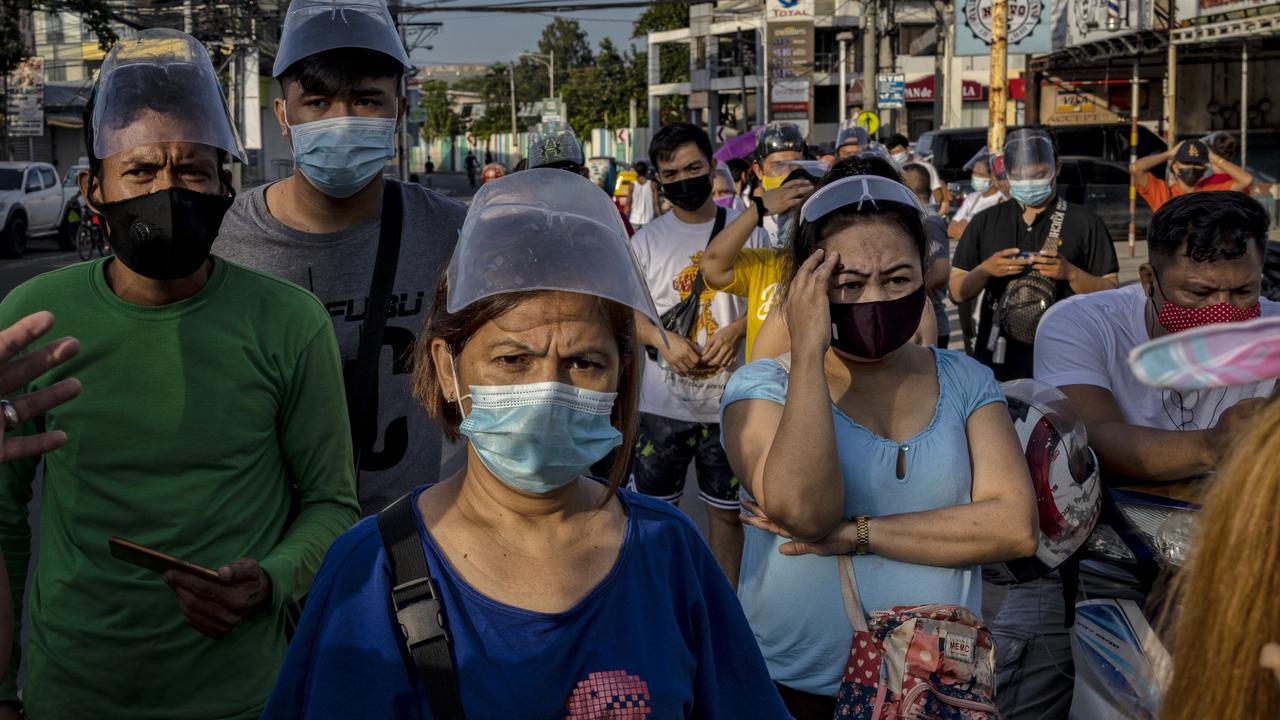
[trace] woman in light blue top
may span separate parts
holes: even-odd
[[[854,553],[858,586],[866,611],[933,603],[962,605],[980,614],[980,565],[1031,555],[1037,546],[1033,491],[1018,440],[992,372],[963,355],[909,343],[926,300],[922,274],[927,241],[918,202],[882,159],[861,156],[855,177],[830,177],[802,206],[799,227],[788,250],[792,265],[784,309],[791,345],[790,355],[752,363],[734,375],[724,394],[722,432],[731,463],[750,497],[739,596],[772,675],[795,718],[830,716],[853,634],[841,601],[836,555]]]

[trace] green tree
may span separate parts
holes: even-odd
[[[633,26],[633,39],[645,38],[648,33],[689,27],[689,4],[685,2],[664,2],[654,4],[638,17]],[[663,83],[689,82],[689,47],[682,43],[666,43],[659,46],[659,80]],[[687,117],[687,98],[683,96],[664,96],[660,104],[660,123],[665,124],[682,120]],[[647,78],[647,53],[636,57],[646,64],[644,71]]]
[[[567,83],[571,70],[592,66],[593,56],[586,32],[580,26],[577,20],[557,17],[545,27],[539,40],[537,52],[543,55],[549,55],[554,51],[555,61],[555,77],[557,86]],[[546,75],[546,67],[537,63],[538,68]],[[524,58],[524,62],[536,62],[528,58]],[[517,82],[521,79],[518,75]]]
[[[463,133],[463,121],[454,111],[448,95],[449,89],[448,83],[443,80],[427,80],[422,83],[422,96],[421,105],[426,112],[426,119],[421,128],[421,135],[428,143],[437,138],[454,136]]]
[[[599,50],[590,66],[572,70],[564,91],[571,126],[583,139],[591,128],[600,127],[616,128],[626,126],[629,122],[630,105],[633,98],[639,105],[647,97],[647,57],[643,54],[619,52],[611,40],[607,38],[600,42]]]

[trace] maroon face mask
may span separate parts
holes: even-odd
[[[893,300],[845,304],[831,303],[830,310],[832,325],[832,335],[831,346],[839,351],[861,358],[877,360],[898,349],[912,339],[919,326],[927,295],[923,285],[907,296]]]

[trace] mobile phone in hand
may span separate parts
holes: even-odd
[[[111,537],[109,540],[110,552],[113,557],[141,568],[160,574],[170,570],[187,573],[212,582],[224,583],[217,571],[117,537]]]

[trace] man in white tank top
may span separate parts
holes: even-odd
[[[657,187],[647,178],[648,166],[644,161],[637,161],[634,166],[637,177],[636,182],[632,184],[630,202],[630,222],[634,229],[638,230],[644,225],[652,221],[657,214]]]

